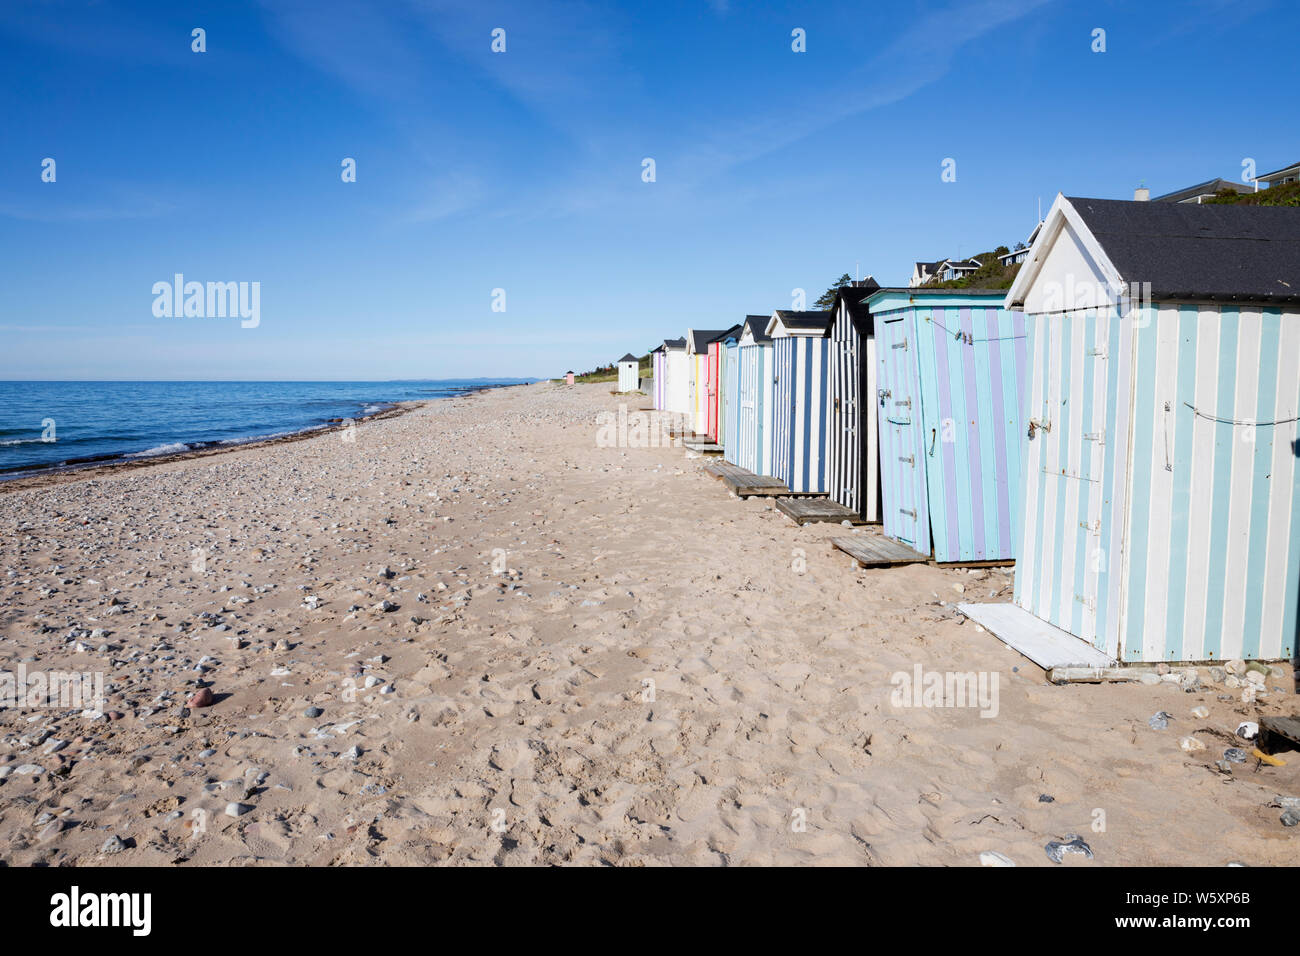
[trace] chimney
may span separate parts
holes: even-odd
[[[1143,202],[1149,201],[1149,189],[1143,186],[1135,189],[1134,194],[1134,201]]]

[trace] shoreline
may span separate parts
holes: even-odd
[[[215,456],[237,451],[302,441],[343,429],[345,418],[332,420],[287,434],[279,434],[193,448],[182,451],[133,458],[121,456],[95,461],[20,469],[0,474],[0,494],[47,487],[68,482],[102,477],[143,467]],[[519,385],[500,385],[469,389],[441,398],[393,402],[381,411],[351,419],[355,425],[399,417],[433,402],[479,394],[486,391],[519,387]]]

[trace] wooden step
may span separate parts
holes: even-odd
[[[789,494],[789,490],[783,482],[771,476],[761,476],[728,461],[718,461],[705,466],[706,471],[723,481],[731,491],[739,497],[774,497]]]
[[[832,538],[830,542],[833,546],[850,555],[863,567],[877,567],[928,562],[928,557],[895,540],[873,533],[862,534]]]

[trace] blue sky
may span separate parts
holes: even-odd
[[[728,0],[607,4],[296,0],[178,4],[103,0],[7,0],[0,8],[0,255],[0,379],[356,379],[542,376],[591,367],[695,327],[716,327],[790,305],[792,288],[814,297],[844,271],[905,285],[913,260],[974,253],[1024,238],[1056,194],[1127,198],[1143,182],[1156,194],[1217,176],[1239,180],[1246,157],[1263,173],[1300,159],[1293,91],[1300,12],[1288,1],[1074,3],[1050,0],[755,5]],[[154,317],[152,286],[180,272],[189,280],[260,282],[260,325],[244,329],[236,318]],[[340,181],[343,158],[357,160],[357,182]],[[56,159],[56,182],[41,182],[43,158]],[[506,53],[490,51],[495,27],[506,29]],[[206,30],[206,53],[191,52],[194,27]],[[1106,53],[1091,52],[1093,29],[1106,30]],[[806,53],[792,52],[792,29],[806,30]],[[642,158],[656,160],[656,182],[642,182]],[[956,182],[940,181],[943,159],[956,160]],[[505,289],[506,312],[492,311],[493,289]]]

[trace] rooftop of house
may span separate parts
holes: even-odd
[[[1222,189],[1229,189],[1239,192],[1253,191],[1253,184],[1240,183],[1220,178],[1210,180],[1164,194],[1153,198],[1151,202],[1179,202],[1202,195],[1211,195]]]
[[[1275,178],[1281,178],[1285,176],[1300,174],[1300,162],[1296,162],[1283,167],[1275,171],[1257,176],[1258,180],[1270,182]]]

